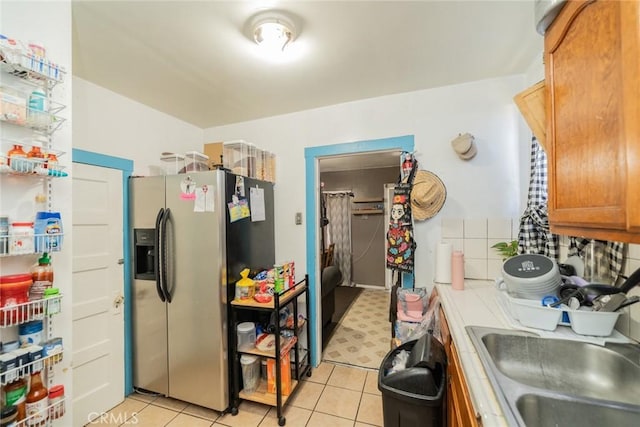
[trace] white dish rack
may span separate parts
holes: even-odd
[[[621,313],[617,312],[591,311],[587,306],[576,310],[572,309],[565,305],[555,308],[542,305],[541,301],[515,298],[504,291],[499,291],[499,296],[508,314],[523,326],[548,331],[555,331],[558,326],[568,326],[576,333],[580,335],[603,337],[607,337],[612,334],[617,320]],[[563,318],[563,313],[567,313],[568,320]]]

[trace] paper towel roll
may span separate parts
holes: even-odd
[[[452,274],[451,266],[452,244],[445,242],[441,242],[436,246],[435,273],[435,282],[447,284],[451,283],[451,272]]]

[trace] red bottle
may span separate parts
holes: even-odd
[[[26,406],[27,426],[44,426],[48,418],[48,413],[47,409],[48,405],[48,391],[46,387],[44,387],[39,371],[31,373],[29,393],[28,391],[26,398]]]

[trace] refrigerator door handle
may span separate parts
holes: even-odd
[[[172,261],[172,248],[169,247],[169,242],[167,238],[167,225],[170,220],[171,212],[169,208],[166,208],[165,213],[162,219],[161,227],[162,245],[162,259],[161,261],[162,265],[161,269],[162,281],[162,290],[168,303],[171,303],[172,297],[169,290],[167,272],[169,271],[169,267],[168,263]]]
[[[162,282],[161,262],[160,257],[162,252],[161,247],[161,230],[160,226],[165,212],[163,207],[158,212],[156,219],[155,228],[155,236],[154,259],[154,270],[156,285],[156,290],[161,301],[165,303],[166,299],[162,289]]]

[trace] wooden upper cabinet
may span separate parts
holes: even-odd
[[[577,0],[567,2],[545,35],[545,66],[548,170],[549,174],[549,217],[552,231],[559,234],[632,242],[640,242],[640,51],[640,9],[638,1],[592,1]]]

